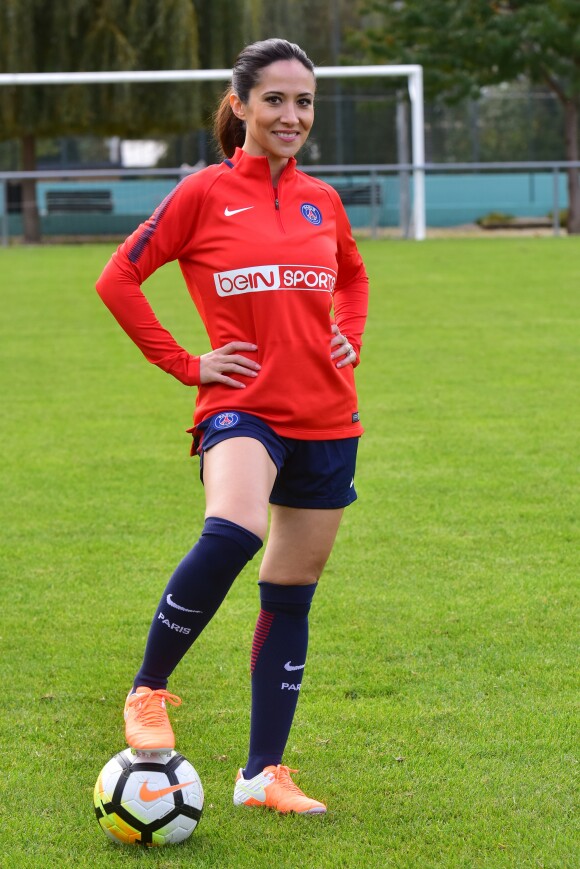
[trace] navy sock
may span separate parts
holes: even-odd
[[[262,540],[250,531],[228,520],[208,516],[197,543],[176,568],[163,594],[149,632],[143,662],[134,682],[134,686],[144,685],[153,689],[166,688],[168,679],[179,662],[219,608],[236,577],[262,546]]]
[[[260,581],[261,610],[256,625],[251,655],[252,701],[249,756],[244,772],[244,778],[251,778],[263,770],[265,766],[280,764],[294,716],[303,676],[308,642],[308,615],[316,584],[296,586],[284,586]]]

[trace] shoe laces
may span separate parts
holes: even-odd
[[[159,689],[146,693],[135,693],[128,701],[128,706],[132,707],[136,707],[136,717],[141,720],[148,727],[162,726],[165,724],[167,715],[163,701],[177,707],[182,704],[181,698],[171,693],[164,689]]]
[[[276,781],[285,788],[299,795],[304,796],[303,792],[294,782],[291,777],[291,773],[297,773],[298,769],[292,769],[284,765],[277,765],[273,774]]]

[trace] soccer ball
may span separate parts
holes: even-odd
[[[117,843],[142,845],[148,847],[177,843],[187,839],[195,829],[201,817],[204,800],[203,788],[196,770],[182,755],[174,751],[164,754],[135,754],[129,749],[125,749],[114,756],[104,767],[98,777],[94,790],[94,805],[98,822],[107,836]]]

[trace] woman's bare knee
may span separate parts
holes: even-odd
[[[272,506],[272,517],[268,541],[260,570],[260,579],[279,584],[306,585],[315,583],[320,579],[332,550],[342,515],[343,510],[323,510],[301,509]]]

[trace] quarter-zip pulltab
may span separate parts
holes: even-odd
[[[281,216],[279,195],[278,191],[278,187],[273,187],[274,198],[274,202],[278,225],[282,233],[286,233],[282,222]]]

